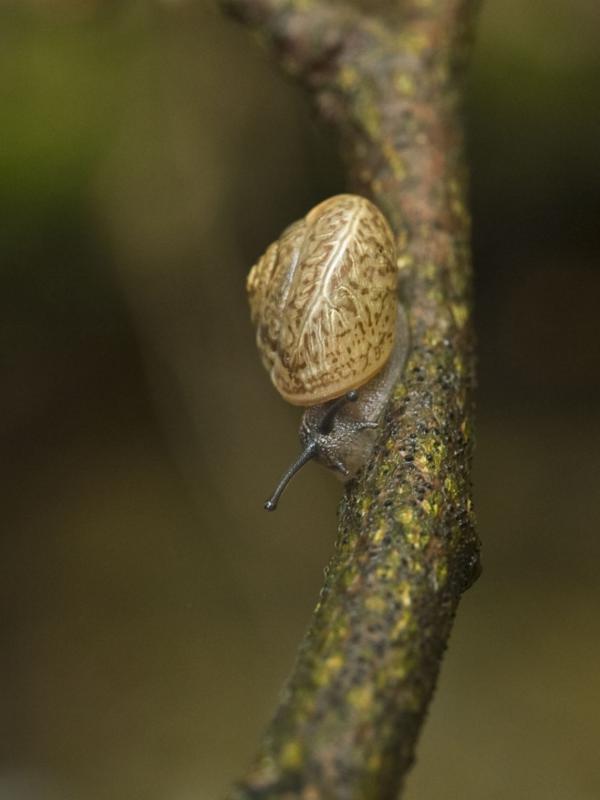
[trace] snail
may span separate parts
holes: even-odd
[[[353,479],[367,460],[376,442],[378,427],[391,392],[402,371],[408,348],[408,327],[405,313],[398,299],[396,250],[393,233],[383,213],[368,199],[353,194],[341,194],[325,200],[283,231],[248,273],[247,286],[252,320],[257,330],[256,339],[261,358],[277,390],[289,403],[305,407],[299,433],[303,451],[283,476],[264,508],[273,511],[290,479],[311,458],[334,470],[343,481]]]

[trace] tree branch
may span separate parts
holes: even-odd
[[[479,545],[474,529],[470,482],[472,434],[471,393],[473,374],[470,305],[471,283],[469,229],[460,109],[476,3],[472,0],[358,0],[354,3],[319,0],[224,0],[227,9],[262,32],[273,45],[284,67],[311,87],[323,116],[338,126],[354,190],[372,197],[389,218],[398,238],[402,289],[410,317],[412,348],[402,381],[393,394],[380,443],[371,462],[342,499],[336,547],[312,622],[252,769],[230,795],[231,800],[393,800],[414,758],[415,745],[434,687],[460,595],[479,574]]]

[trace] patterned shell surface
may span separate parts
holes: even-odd
[[[275,386],[284,398],[293,404],[306,406],[325,402],[365,383],[383,366],[392,351],[397,309],[397,272],[394,237],[383,214],[367,198],[346,194],[329,198],[315,207],[302,219],[289,226],[252,269],[247,280],[252,319],[257,329],[257,342],[261,356]]]

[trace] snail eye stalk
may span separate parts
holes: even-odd
[[[279,499],[292,477],[310,460],[316,456],[318,450],[318,446],[316,440],[311,440],[295,462],[287,470],[282,477],[270,498],[265,502],[264,507],[267,511],[272,511],[276,510]]]
[[[333,402],[325,414],[319,426],[319,432],[323,434],[327,434],[331,432],[335,416],[340,409],[342,407],[348,402],[355,402],[358,398],[358,392],[355,390],[351,390]]]

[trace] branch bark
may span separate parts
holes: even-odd
[[[465,76],[477,4],[475,0],[221,0],[228,11],[263,32],[285,68],[312,89],[322,115],[338,127],[353,189],[374,199],[391,221],[398,239],[402,290],[410,318],[412,346],[405,373],[390,402],[380,443],[368,467],[348,489],[341,503],[337,542],[316,610],[272,723],[267,730],[252,768],[230,795],[231,800],[390,800],[397,797],[413,759],[417,737],[432,695],[460,595],[479,575],[479,543],[474,530],[470,480],[473,369],[471,323],[471,268],[461,112]]]

